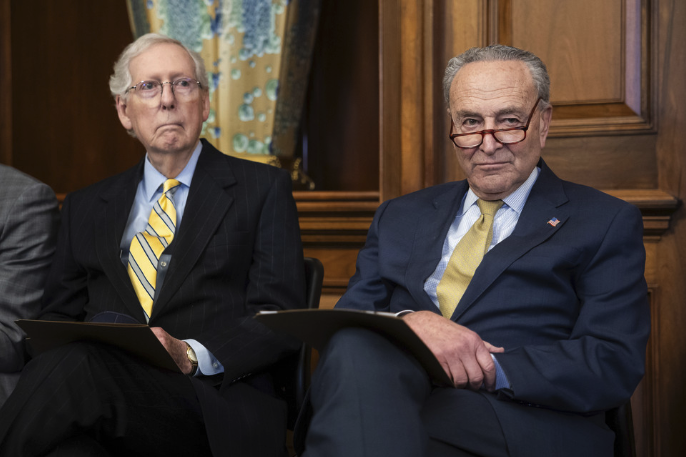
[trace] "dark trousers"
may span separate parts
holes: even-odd
[[[304,457],[418,457],[422,456],[441,457],[472,456],[504,457],[508,455],[506,442],[497,418],[483,392],[434,387],[424,370],[415,359],[382,336],[365,329],[345,329],[335,335],[320,356],[319,365],[313,377],[310,398],[313,413],[305,441]]]
[[[0,411],[0,455],[5,456],[108,456],[125,455],[166,456],[186,455],[200,456],[211,455],[199,403],[190,380],[182,374],[155,368],[125,353],[111,347],[92,343],[72,343],[45,353],[34,359],[26,366],[16,389]]]

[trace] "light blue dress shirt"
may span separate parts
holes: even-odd
[[[436,289],[447,267],[453,251],[459,242],[481,215],[477,202],[478,198],[470,188],[464,198],[461,206],[449,230],[443,246],[442,257],[432,275],[425,281],[424,289],[435,305],[439,307]],[[504,204],[497,212],[494,219],[493,235],[489,250],[509,236],[514,230],[532,188],[537,179],[541,169],[536,167],[524,183],[511,194],[503,199]],[[511,386],[495,355],[491,354],[496,366],[496,389]]]
[[[139,184],[120,245],[120,256],[124,265],[128,265],[129,248],[132,240],[136,234],[145,230],[153,207],[162,194],[162,185],[168,178],[160,173],[150,162],[146,153],[143,178]],[[181,184],[173,196],[177,216],[176,226],[180,227],[192,179],[203,144],[199,142],[184,169],[175,177]],[[194,350],[198,359],[198,368],[196,375],[212,375],[224,372],[224,366],[200,343],[193,339],[185,340]],[[163,253],[160,257],[155,295],[156,299],[164,281],[165,276],[171,261],[171,255]]]

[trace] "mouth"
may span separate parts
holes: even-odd
[[[509,163],[507,162],[491,162],[487,163],[483,163],[475,164],[475,167],[484,168],[486,169],[497,168],[505,166]]]
[[[178,128],[182,128],[182,125],[179,123],[167,123],[160,125],[157,129],[157,130],[172,129]]]

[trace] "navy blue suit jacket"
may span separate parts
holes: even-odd
[[[451,319],[479,334],[481,338],[506,350],[497,357],[512,387],[488,396],[501,422],[512,455],[577,455],[584,450],[612,449],[612,433],[604,427],[600,412],[627,402],[643,375],[646,343],[651,328],[644,275],[645,253],[642,240],[642,217],[637,207],[590,188],[561,180],[540,160],[541,171],[513,233],[486,254]],[[337,307],[392,312],[410,309],[440,312],[423,289],[425,280],[432,274],[441,257],[443,243],[469,186],[465,180],[436,186],[385,202],[377,211],[365,246],[358,256],[357,269]],[[555,227],[547,223],[555,217],[560,221]]]
[[[281,401],[243,385],[253,376],[264,372],[300,346],[296,340],[274,333],[252,318],[258,311],[291,309],[305,306],[304,262],[297,216],[290,177],[283,169],[226,156],[203,139],[203,147],[191,184],[183,219],[173,242],[167,251],[173,255],[161,291],[153,307],[149,325],[161,327],[177,339],[196,339],[218,358],[225,370],[222,383],[213,386],[214,378],[191,378],[201,404],[212,448],[217,456],[235,452],[239,455],[269,455],[264,446],[283,450],[283,441],[270,443],[271,436],[284,437],[285,427],[270,429],[266,416],[285,423],[285,406]],[[48,280],[42,319],[87,321],[104,310],[126,314],[145,324],[145,317],[120,256],[120,243],[143,171],[142,160],[136,167],[67,196],[62,212],[63,220],[56,254]]]

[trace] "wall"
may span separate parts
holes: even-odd
[[[4,162],[29,173],[48,184],[59,194],[75,190],[128,168],[137,162],[144,152],[140,143],[129,137],[119,123],[107,83],[117,56],[132,39],[125,2],[96,2],[80,0],[36,1],[2,0],[2,33],[7,36],[0,45],[9,68],[2,71],[4,77],[10,76],[12,83],[2,86],[12,88],[3,92],[3,123],[8,116],[12,128],[3,132],[2,157]]]

